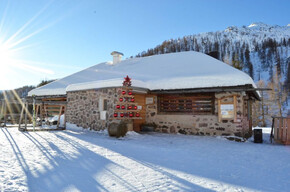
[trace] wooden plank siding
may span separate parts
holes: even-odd
[[[135,102],[139,105],[137,106],[142,106],[142,109],[140,111],[140,117],[143,119],[134,119],[133,122],[133,130],[137,132],[140,132],[141,130],[141,124],[145,123],[146,119],[146,109],[145,98],[146,98],[145,94],[136,94],[134,95],[135,97]]]
[[[290,117],[273,117],[274,119],[274,126],[273,124],[274,132],[274,140],[279,143],[285,144],[286,145],[290,145]]]
[[[158,112],[161,113],[188,113],[201,115],[204,114],[213,114],[214,112],[214,96],[211,92],[207,94],[192,94],[188,95],[184,94],[166,95],[159,95],[158,100]]]

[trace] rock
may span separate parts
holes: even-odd
[[[233,141],[240,142],[244,142],[247,140],[245,138],[239,137],[224,137],[227,139]]]
[[[223,131],[226,129],[222,127],[218,127],[217,129],[216,127],[216,130]]]
[[[175,128],[176,127],[172,126],[170,128],[170,133],[175,133]]]
[[[209,125],[206,123],[199,123],[199,127],[207,127]]]
[[[186,134],[186,131],[181,129],[177,132],[181,134]]]

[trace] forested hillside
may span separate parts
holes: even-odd
[[[5,90],[1,91],[0,89],[0,100],[4,99],[9,100],[17,100],[17,98],[25,98],[28,94],[29,91],[35,88],[43,86],[56,80],[43,80],[36,86],[25,86],[12,90]]]
[[[184,36],[182,38],[166,40],[161,44],[136,55],[136,57],[140,57],[175,52],[188,51],[192,50],[209,54],[224,62],[245,72],[251,76],[259,87],[271,87],[273,91],[263,92],[263,109],[261,104],[255,105],[256,124],[269,124],[271,115],[287,115],[289,108],[289,101],[290,83],[290,59],[289,55],[290,41],[290,26],[273,26],[262,23],[254,23],[248,26],[237,27],[233,26],[222,31],[202,33],[200,34]]]

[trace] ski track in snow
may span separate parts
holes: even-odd
[[[56,132],[20,132],[15,128],[0,128],[0,191],[114,191],[280,191],[289,191],[290,185],[290,147],[286,146],[271,144],[267,141],[269,134],[264,134],[265,144],[255,144],[250,140],[245,143],[238,143],[219,137],[193,136],[166,134],[155,133],[151,134],[139,134],[130,132],[125,138],[119,139],[111,138],[104,132],[89,131],[69,126],[69,130]],[[269,132],[269,128],[263,131]]]

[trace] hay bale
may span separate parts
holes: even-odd
[[[127,131],[127,123],[126,123],[122,121],[123,122],[118,123],[120,124],[116,123],[111,123],[108,128],[108,130],[109,136],[118,138],[120,137],[124,137],[126,135]]]

